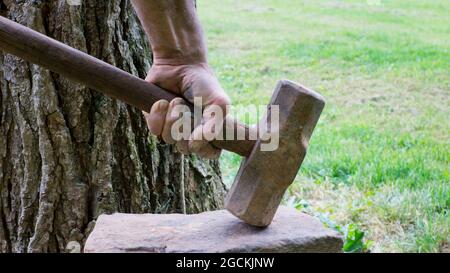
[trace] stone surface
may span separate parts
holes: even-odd
[[[224,210],[203,213],[193,215],[171,214],[124,214],[102,215],[98,218],[96,225],[86,243],[84,251],[88,253],[121,252],[144,252],[148,253],[161,252],[193,252],[198,253],[213,252],[340,252],[342,247],[342,240],[336,232],[324,227],[319,220],[291,208],[280,207],[271,225],[266,228],[260,228],[247,225]]]

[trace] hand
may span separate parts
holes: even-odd
[[[162,99],[153,105],[150,113],[144,113],[149,128],[152,134],[159,136],[168,144],[176,144],[177,150],[184,154],[196,153],[201,157],[209,159],[215,159],[220,156],[221,150],[211,145],[207,139],[211,140],[211,135],[214,136],[220,133],[224,119],[227,113],[227,106],[230,105],[230,99],[220,85],[207,63],[198,63],[200,64],[180,65],[167,65],[155,64],[151,69],[146,80],[157,85],[162,88],[174,93],[185,98],[192,103],[194,103],[194,98],[202,98],[203,113],[201,124],[195,127],[189,138],[175,141],[171,133],[172,126],[176,121],[180,119],[180,113],[176,106],[183,104],[183,99],[176,99],[169,103]],[[214,115],[218,108],[222,111],[223,115]]]

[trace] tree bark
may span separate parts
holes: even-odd
[[[198,159],[194,156],[185,157],[175,151],[173,147],[161,143],[148,132],[144,119],[139,111],[65,79],[40,67],[28,63],[16,57],[0,53],[0,252],[64,252],[69,241],[82,247],[98,215],[104,213],[122,212],[131,213],[195,213],[222,207],[225,188],[221,180],[218,162]],[[127,71],[143,78],[151,65],[151,54],[149,45],[129,0],[82,0],[80,6],[68,5],[76,1],[56,0],[0,0],[1,14]]]

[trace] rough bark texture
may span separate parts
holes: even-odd
[[[195,213],[222,207],[224,190],[217,162],[182,156],[171,147],[160,143],[148,133],[145,123],[139,111],[65,79],[13,56],[0,55],[0,252],[64,252],[67,245],[83,245],[97,216],[103,213],[123,212],[128,213],[155,213],[178,212]],[[147,41],[134,13],[129,0],[83,0],[81,6],[70,6],[66,0],[0,0],[1,15],[5,16],[139,76],[144,77],[151,64],[151,55]]]

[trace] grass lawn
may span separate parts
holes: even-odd
[[[318,216],[327,223],[345,232],[346,228],[365,231],[364,239],[371,252],[450,252],[449,106],[450,78],[450,2],[446,0],[423,1],[419,0],[348,0],[344,1],[332,0],[310,1],[296,0],[198,0],[198,8],[208,39],[210,61],[223,85],[236,105],[267,104],[278,79],[286,78],[301,83],[317,91],[327,98],[327,106],[311,141],[309,152],[303,166],[285,199],[285,203]],[[231,183],[241,159],[229,153],[224,153],[222,167],[226,182]]]

